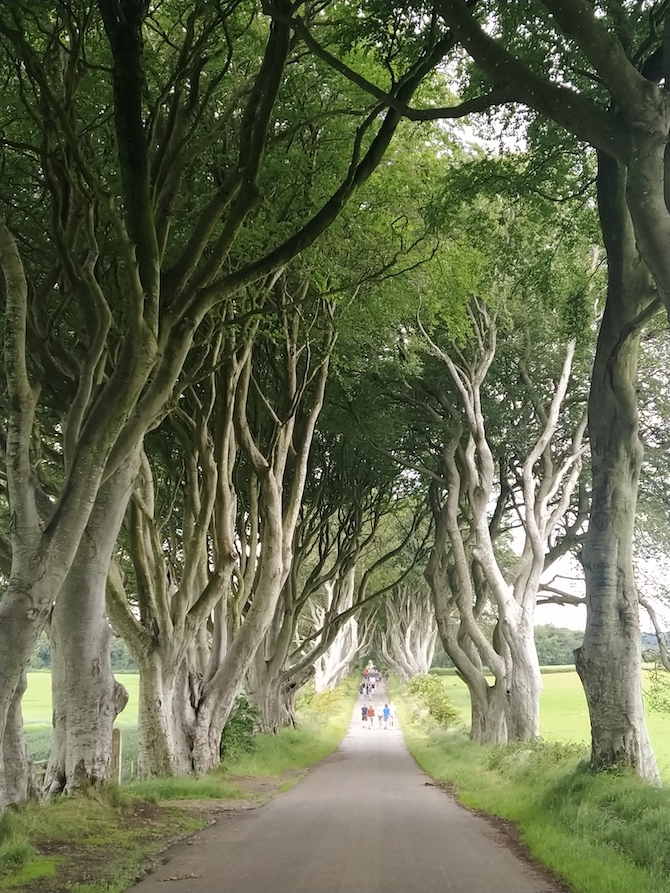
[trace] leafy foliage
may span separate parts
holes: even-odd
[[[583,632],[576,630],[555,627],[551,625],[540,625],[535,627],[535,640],[540,666],[550,666],[574,664],[574,650],[582,644]]]
[[[654,665],[647,673],[648,684],[646,688],[646,702],[650,710],[655,711],[659,713],[670,714],[670,675],[660,663],[656,662]]]
[[[407,690],[408,694],[416,699],[427,709],[429,717],[440,727],[447,728],[454,725],[460,718],[459,712],[453,707],[445,690],[438,678],[429,674],[423,674],[413,678],[408,685]]]
[[[235,707],[222,733],[220,745],[220,754],[222,762],[230,761],[244,754],[253,752],[256,746],[256,736],[259,726],[260,714],[256,707],[255,707],[244,694],[238,696]]]

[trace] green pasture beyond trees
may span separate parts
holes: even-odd
[[[543,738],[562,742],[588,742],[590,736],[588,711],[583,688],[575,670],[543,673],[543,690],[540,709],[540,729]],[[670,715],[647,711],[647,724],[662,778],[666,782],[670,782]],[[469,697],[465,684],[457,676],[444,676],[439,678],[445,687],[454,706],[459,709],[466,723],[469,719]]]
[[[560,741],[589,742],[589,718],[583,689],[575,670],[560,672],[543,673],[543,692],[541,702],[541,733],[544,738]],[[47,730],[51,723],[51,678],[49,673],[28,673],[28,688],[23,703],[27,733]],[[648,726],[661,773],[666,782],[670,782],[670,715],[649,711],[647,717]],[[137,712],[139,676],[135,674],[119,674],[116,678],[125,686],[129,694],[128,706],[117,719],[117,725],[123,729],[133,729],[137,723]],[[440,677],[454,706],[460,711],[466,723],[469,717],[469,696],[464,683],[456,676]]]

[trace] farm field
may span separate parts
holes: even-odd
[[[556,673],[543,673],[543,692],[541,702],[540,726],[542,737],[550,740],[584,742],[589,741],[589,720],[585,698],[580,681],[575,671]],[[650,711],[647,715],[648,729],[661,773],[664,779],[670,780],[670,716]],[[465,722],[469,722],[469,700],[465,684],[456,676],[444,676],[440,678],[449,693],[452,702],[462,713]]]
[[[22,702],[23,717],[28,732],[32,731],[30,726],[51,727],[52,716],[51,703],[51,676],[49,672],[34,672],[28,674],[28,686]],[[137,725],[139,674],[116,674],[115,678],[126,688],[129,694],[129,701],[126,708],[117,719],[117,724],[121,727],[133,727]]]
[[[579,679],[575,671],[555,673],[551,672],[543,674],[543,692],[541,704],[541,732],[543,737],[551,740],[587,742],[589,737],[589,722],[585,699]],[[23,700],[23,713],[27,732],[46,732],[51,727],[51,678],[49,673],[36,672],[28,674],[28,688]],[[660,770],[664,778],[670,780],[670,716],[651,712],[647,716],[648,726]],[[139,675],[135,674],[118,674],[116,678],[126,687],[129,693],[129,704],[116,721],[120,728],[135,728],[137,720]],[[441,676],[441,680],[448,692],[453,703],[462,713],[464,722],[469,722],[469,701],[466,686],[457,676]]]

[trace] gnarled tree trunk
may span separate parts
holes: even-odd
[[[67,793],[109,780],[112,754],[112,731],[115,718],[125,708],[128,698],[126,690],[113,677],[110,660],[112,633],[107,616],[105,603],[108,571],[121,524],[136,478],[139,462],[137,451],[130,456],[101,488],[74,561],[54,607],[51,618],[53,733],[51,753],[45,779],[45,788],[50,794]]]
[[[587,622],[583,646],[575,651],[577,669],[585,689],[592,730],[592,763],[600,768],[625,763],[649,781],[659,784],[659,775],[645,724],[641,684],[641,646],[638,599],[633,572],[632,548],[638,479],[642,460],[635,386],[639,338],[635,320],[649,302],[649,274],[638,253],[625,200],[626,170],[607,156],[600,157],[598,180],[599,209],[609,264],[608,295],[597,347],[589,403],[589,423],[593,476],[591,518],[582,558],[586,580]]]

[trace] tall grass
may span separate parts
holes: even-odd
[[[670,791],[653,788],[626,773],[595,773],[586,768],[587,750],[583,742],[536,741],[496,748],[482,747],[469,741],[463,731],[449,732],[425,728],[412,721],[408,710],[401,710],[408,747],[424,770],[439,782],[453,786],[464,805],[514,821],[533,855],[568,881],[577,893],[670,893]]]

